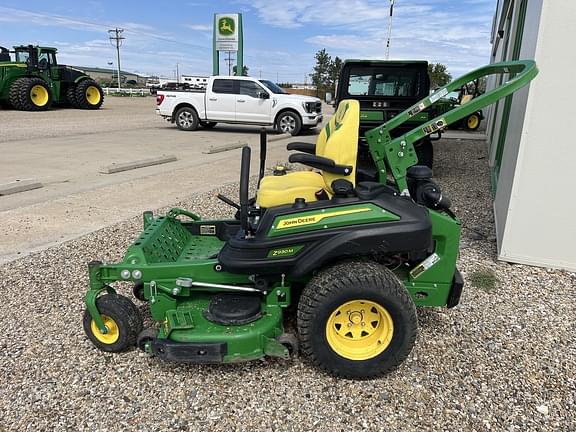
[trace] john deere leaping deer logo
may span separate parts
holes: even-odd
[[[230,36],[234,34],[235,32],[235,22],[232,18],[226,17],[224,17],[219,19],[218,24],[218,28],[220,35],[225,36]]]

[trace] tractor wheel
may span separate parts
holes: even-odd
[[[214,128],[217,124],[217,122],[205,122],[201,121],[200,124],[203,128],[210,129]]]
[[[181,130],[188,131],[194,131],[198,128],[199,122],[198,116],[196,112],[193,108],[187,107],[182,107],[176,112],[175,119],[176,126]]]
[[[465,123],[465,128],[470,131],[474,131],[478,129],[480,125],[481,121],[481,119],[478,113],[472,113],[466,118]]]
[[[284,133],[288,133],[294,136],[298,135],[300,132],[302,127],[302,123],[299,115],[290,111],[286,111],[279,114],[276,121],[276,128],[279,132]]]
[[[95,110],[100,108],[104,100],[104,94],[100,86],[93,79],[85,79],[76,85],[75,90],[75,96],[76,106],[81,109]]]
[[[72,86],[68,87],[65,93],[67,103],[72,107],[75,108],[80,108],[76,100],[76,87],[72,85]]]
[[[16,109],[26,111],[39,111],[48,110],[52,103],[52,96],[49,88],[45,81],[39,78],[20,78],[15,81],[10,88],[9,99],[12,105]]]
[[[140,313],[136,306],[128,298],[115,294],[108,294],[97,298],[96,305],[103,318],[105,324],[108,329],[108,333],[101,333],[87,310],[85,311],[83,319],[83,325],[85,332],[94,345],[103,351],[110,352],[118,352],[123,351],[130,347],[135,345],[138,334],[142,331],[143,323]]]
[[[424,139],[418,143],[414,145],[419,165],[424,165],[430,168],[433,168],[434,151],[432,142],[428,139]]]
[[[9,102],[12,107],[17,110],[23,110],[23,107],[20,98],[22,92],[21,87],[24,87],[27,83],[29,79],[27,78],[20,78],[15,80],[10,87],[9,92]]]
[[[298,327],[302,353],[314,364],[337,376],[353,378],[365,378],[378,376],[396,369],[406,358],[413,347],[417,333],[417,318],[415,306],[406,289],[393,273],[385,267],[370,261],[347,261],[325,269],[313,277],[304,289],[298,305]]]

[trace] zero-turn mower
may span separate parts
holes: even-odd
[[[318,169],[263,177],[266,153],[265,134],[261,144],[259,185],[255,200],[249,200],[250,147],[242,148],[239,205],[224,196],[220,199],[237,208],[236,220],[204,220],[190,212],[175,208],[162,217],[144,212],[144,230],[128,249],[121,263],[109,264],[96,261],[89,263],[90,288],[85,297],[84,329],[90,340],[103,351],[118,352],[135,345],[158,359],[200,363],[234,363],[269,356],[287,358],[299,349],[311,363],[336,375],[357,378],[378,376],[397,368],[410,353],[417,335],[416,306],[455,307],[459,301],[464,281],[456,268],[461,224],[449,208],[451,203],[432,180],[430,168],[416,165],[414,142],[527,85],[538,73],[534,61],[516,61],[485,66],[454,81],[365,135],[378,172],[378,178],[356,182],[356,164],[360,108],[356,100],[342,101],[333,117],[321,132],[316,144],[290,143],[287,149],[296,151],[288,160]],[[474,79],[491,74],[510,74],[508,82],[392,140],[390,131],[433,104],[446,93]],[[132,282],[135,298],[148,303],[155,326],[145,329],[138,307],[111,286],[117,282]],[[284,313],[291,304],[297,307],[297,335],[284,331]]]

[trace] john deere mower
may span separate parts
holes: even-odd
[[[300,350],[311,363],[337,376],[358,378],[378,376],[397,368],[410,353],[417,334],[416,306],[453,307],[458,305],[464,282],[456,267],[461,223],[449,209],[451,203],[432,180],[430,168],[416,165],[414,142],[445,127],[527,84],[538,73],[534,61],[516,61],[485,66],[440,89],[440,95],[476,78],[492,74],[510,74],[510,80],[483,95],[393,139],[390,132],[440,99],[437,92],[365,134],[378,171],[377,179],[355,181],[360,107],[356,100],[341,101],[338,110],[320,134],[316,144],[289,143],[290,161],[318,169],[264,177],[265,135],[261,141],[259,185],[255,199],[249,199],[250,147],[242,148],[239,205],[224,196],[219,198],[237,209],[237,218],[229,220],[204,220],[189,211],[176,208],[161,217],[145,211],[143,230],[119,263],[112,264],[95,261],[88,263],[90,286],[85,298],[86,308],[83,323],[88,338],[102,351],[119,352],[135,345],[159,359],[195,363],[234,363],[269,356],[286,358]],[[130,282],[136,299],[147,302],[155,325],[145,330],[139,309],[112,286],[119,282]],[[284,325],[285,312],[291,305],[297,309],[297,329],[291,333]]]
[[[41,47],[30,45],[26,46],[15,46],[13,52],[0,46],[0,103],[7,104],[18,110],[29,111],[39,111],[48,110],[52,104],[61,104],[83,109],[97,109],[101,107],[104,97],[101,87],[92,79],[81,71],[72,67],[57,64],[56,55],[56,48]],[[11,53],[15,57],[12,62]]]

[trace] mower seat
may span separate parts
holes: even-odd
[[[324,191],[330,198],[334,193],[332,186],[332,181],[340,179],[347,179],[354,187],[358,145],[360,108],[357,100],[342,100],[337,110],[328,123],[322,130],[317,140],[314,155],[302,153],[294,154],[289,157],[290,162],[299,162],[320,169],[320,172],[308,171],[299,171],[280,176],[267,176],[262,179],[257,195],[257,204],[262,208],[270,208],[294,203],[296,198],[303,198],[308,202],[317,201],[317,195]]]

